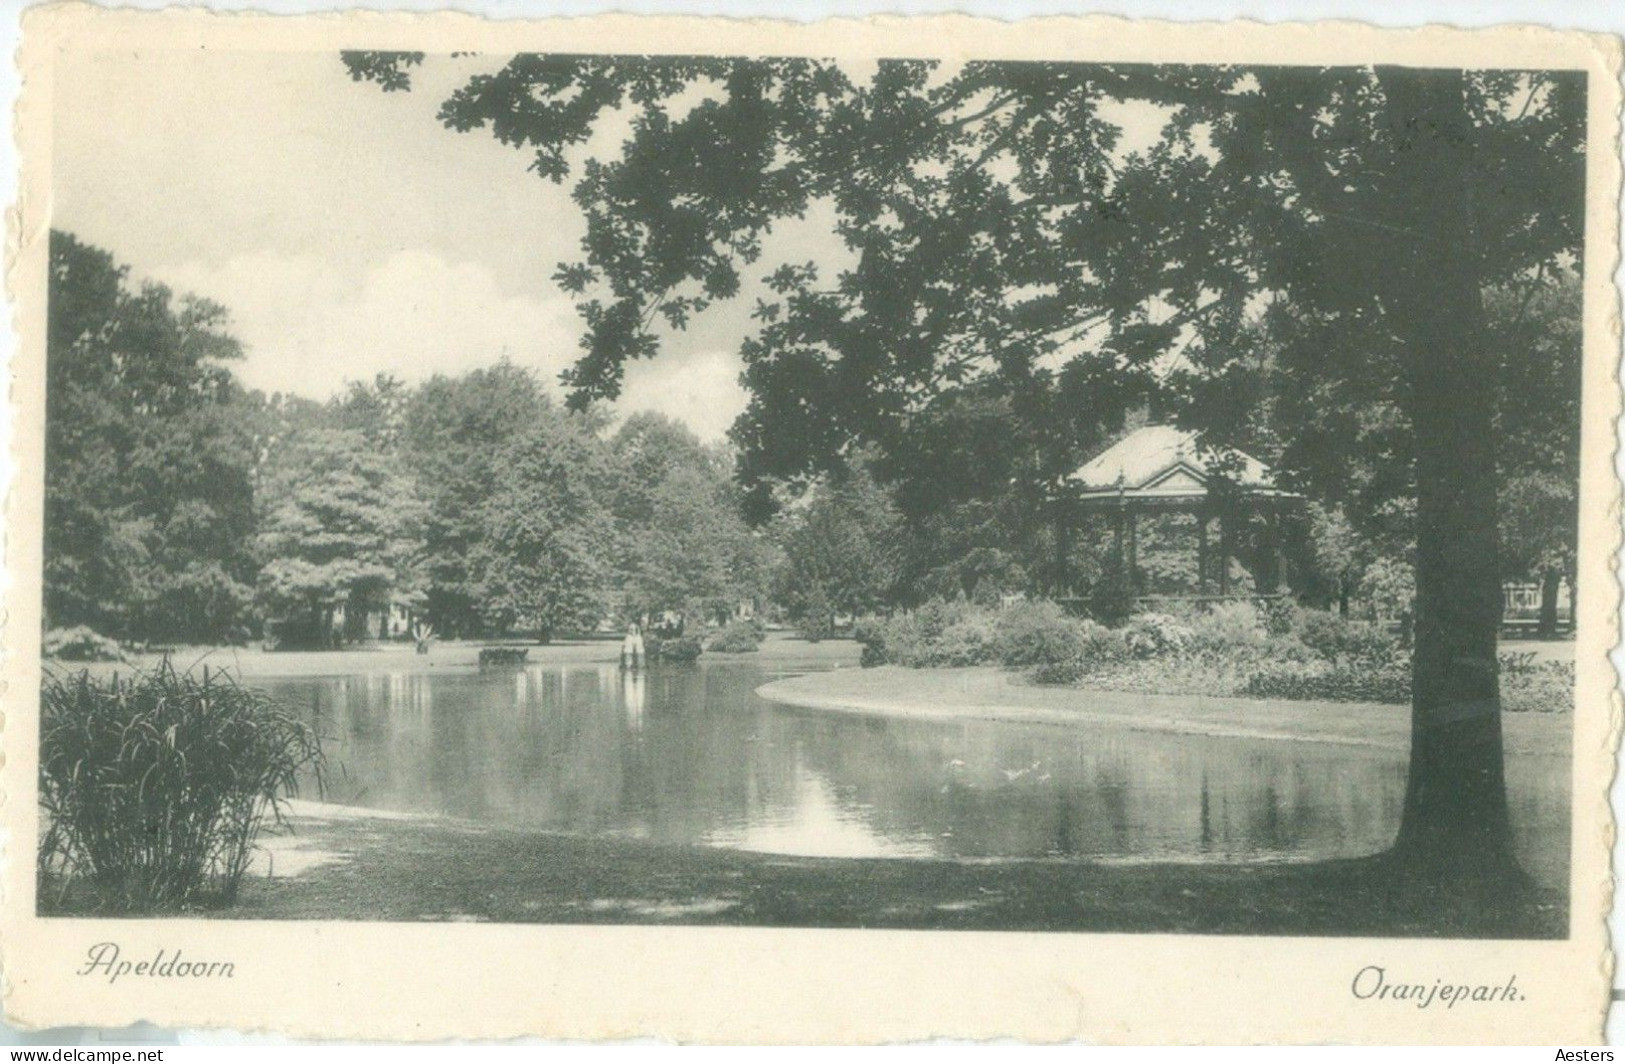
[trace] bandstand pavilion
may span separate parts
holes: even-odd
[[[1066,478],[1079,511],[1112,516],[1117,554],[1137,593],[1140,588],[1138,561],[1139,518],[1143,515],[1190,514],[1196,519],[1198,595],[1208,595],[1214,583],[1220,596],[1232,595],[1229,560],[1236,555],[1236,538],[1242,526],[1261,516],[1262,533],[1255,541],[1254,594],[1278,594],[1284,579],[1282,518],[1302,506],[1302,496],[1277,488],[1272,471],[1257,458],[1236,450],[1204,447],[1197,432],[1166,425],[1153,425],[1134,430]],[[1216,523],[1217,536],[1209,535]]]

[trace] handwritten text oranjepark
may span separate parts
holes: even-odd
[[[1525,1000],[1522,993],[1515,985],[1515,975],[1509,976],[1504,985],[1451,983],[1442,978],[1431,983],[1389,982],[1385,968],[1370,964],[1356,972],[1350,989],[1356,999],[1406,1002],[1424,1010],[1436,1003],[1451,1009],[1464,1002],[1515,1002]]]

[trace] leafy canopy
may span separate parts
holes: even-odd
[[[1291,306],[1302,339],[1290,356],[1318,378],[1393,389],[1401,359],[1385,316],[1406,290],[1402,246],[1414,205],[1395,168],[1414,136],[1407,84],[1373,68],[1203,67],[885,60],[865,79],[833,61],[807,59],[519,55],[495,72],[474,77],[442,104],[441,120],[456,131],[482,130],[532,153],[534,171],[555,184],[574,179],[573,194],[588,222],[580,260],[561,264],[554,280],[575,296],[587,328],[581,355],[565,376],[577,404],[618,394],[626,361],[654,356],[666,331],[744,290],[748,268],[767,286],[742,351],[751,404],[736,427],[746,481],[830,470],[855,442],[894,445],[936,397],[977,380],[1011,396],[1054,396],[1073,372],[1126,380],[1164,372],[1171,352],[1196,374],[1220,379],[1232,368],[1264,306]],[[1458,76],[1473,168],[1474,244],[1460,249],[1467,268],[1486,285],[1510,282],[1578,247],[1583,163],[1583,78],[1562,72],[1485,71]],[[852,262],[846,269],[792,259],[765,262],[775,225],[826,214]],[[355,52],[344,56],[353,76],[403,90],[420,55]],[[588,152],[593,136],[623,126],[629,134],[609,150]],[[1054,417],[1032,423],[1062,441],[1078,429]],[[1087,387],[1074,392],[1112,418],[1114,404]]]
[[[222,306],[175,294],[159,284],[134,285],[112,255],[60,231],[50,233],[45,510],[45,607],[49,626],[87,625],[109,635],[222,642],[242,638],[252,592],[252,479],[256,456],[252,406],[228,368],[241,354]]]

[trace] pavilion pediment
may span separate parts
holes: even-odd
[[[1204,446],[1196,432],[1158,424],[1134,430],[1066,478],[1086,497],[1125,493],[1163,500],[1188,495],[1206,494],[1211,472],[1221,461],[1226,478],[1248,493],[1286,495],[1275,487],[1272,471],[1255,457],[1233,449],[1214,450]]]
[[[1142,490],[1154,490],[1162,492],[1183,492],[1200,493],[1206,490],[1205,480],[1200,473],[1189,466],[1182,463],[1161,473],[1142,486]]]

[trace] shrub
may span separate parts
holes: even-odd
[[[1323,658],[1336,657],[1336,648],[1342,644],[1350,623],[1344,618],[1328,611],[1308,609],[1299,612],[1293,632],[1303,643]]]
[[[1049,662],[1039,664],[1030,671],[1029,677],[1034,683],[1053,685],[1072,685],[1083,679],[1090,671],[1087,663],[1081,657],[1069,661]]]
[[[1074,684],[1091,675],[1103,672],[1128,661],[1130,657],[1124,630],[1111,629],[1091,620],[1075,621],[1076,653],[1069,658],[1037,663],[1028,674],[1029,679],[1038,684]]]
[[[895,654],[899,626],[904,618],[885,618],[871,617],[862,620],[854,626],[854,638],[863,646],[860,663],[864,668],[899,662]]]
[[[1226,601],[1213,604],[1209,609],[1195,615],[1184,624],[1190,631],[1189,645],[1192,649],[1231,652],[1243,648],[1256,650],[1265,644],[1267,636],[1259,608],[1246,601]]]
[[[921,605],[911,616],[921,639],[930,642],[940,639],[946,630],[952,626],[966,620],[979,611],[970,604],[962,600],[950,600],[934,598]]]
[[[1339,664],[1311,663],[1307,664],[1275,663],[1249,676],[1244,692],[1255,697],[1297,700],[1358,701],[1403,704],[1410,700],[1411,690],[1409,663],[1396,661],[1377,668]]]
[[[646,653],[649,660],[659,660],[666,663],[683,664],[695,662],[701,655],[703,648],[700,640],[696,637],[680,636],[646,644]]]
[[[993,649],[998,662],[1009,667],[1017,667],[1070,662],[1081,656],[1083,645],[1079,622],[1068,616],[1052,602],[1033,602],[1019,604],[1001,612],[994,622]]]
[[[1361,664],[1378,668],[1394,663],[1402,654],[1402,649],[1397,639],[1378,623],[1351,621],[1326,611],[1305,610],[1300,613],[1296,631],[1297,639],[1326,661],[1348,665]]]
[[[890,662],[886,648],[887,634],[891,622],[885,618],[872,616],[858,619],[853,626],[853,637],[862,647],[860,665],[866,668],[880,666]]]
[[[126,661],[126,657],[119,643],[111,638],[101,635],[87,626],[54,629],[45,634],[42,644],[42,652],[44,657],[70,661]]]
[[[166,662],[153,672],[135,674],[131,679],[47,676],[41,690],[40,801],[47,822],[38,847],[40,879],[53,872],[64,877],[64,889],[78,880],[90,883],[106,909],[137,911],[184,906],[210,895],[229,902],[235,896],[267,814],[280,821],[283,799],[296,793],[298,775],[306,769],[321,770],[322,756],[316,732],[261,692],[239,686],[225,673],[179,674]]]
[[[834,635],[834,628],[832,616],[826,610],[804,616],[800,622],[799,631],[803,639],[808,642],[817,643]]]
[[[705,649],[709,651],[723,653],[745,653],[758,651],[766,630],[754,619],[732,622],[712,636]]]
[[[1263,599],[1259,611],[1266,634],[1273,637],[1285,636],[1294,632],[1299,611],[1297,606],[1288,596]]]
[[[860,657],[860,667],[865,668],[876,667],[890,663],[882,646],[867,643],[862,646]]]
[[[1147,613],[1134,616],[1124,630],[1124,642],[1130,656],[1142,659],[1180,654],[1190,647],[1194,639],[1194,634],[1190,628],[1167,614],[1155,613]]]
[[[524,664],[528,657],[529,648],[525,647],[505,646],[491,646],[481,648],[478,655],[478,663],[482,666],[503,666]]]
[[[943,630],[938,637],[927,644],[925,664],[952,667],[984,664],[996,659],[994,628],[992,622],[985,617],[972,615],[955,622]]]
[[[1365,701],[1404,704],[1411,699],[1410,663],[1407,656],[1402,653],[1379,665],[1316,662],[1302,665],[1274,664],[1250,676],[1244,692],[1257,697],[1335,701]],[[1549,662],[1530,664],[1502,674],[1500,684],[1502,708],[1508,712],[1567,712],[1573,705],[1574,668],[1572,662]]]
[[[1510,712],[1565,712],[1573,709],[1575,669],[1572,661],[1550,661],[1538,664],[1531,662],[1510,672],[1503,670],[1501,678],[1501,693],[1503,709]]]
[[[1079,627],[1081,651],[1079,660],[1086,669],[1093,670],[1120,663],[1129,659],[1130,654],[1126,639],[1126,633],[1122,630],[1108,628],[1093,621],[1084,621]]]
[[[854,635],[863,645],[861,663],[866,666],[896,664],[912,667],[977,665],[997,660],[995,621],[987,612],[963,602],[932,600],[909,614],[886,619],[868,618],[854,627]]]
[[[882,633],[882,640],[877,646],[887,662],[913,667],[923,667],[930,664],[932,640],[927,637],[917,616],[912,614],[895,618],[887,624]]]
[[[889,623],[887,618],[875,615],[870,615],[856,619],[853,624],[851,634],[855,641],[866,646],[872,643],[883,642],[886,628]]]
[[[1121,627],[1130,617],[1134,608],[1134,597],[1132,585],[1127,574],[1115,558],[1109,558],[1104,570],[1091,589],[1089,599],[1089,610],[1094,620],[1109,627]]]

